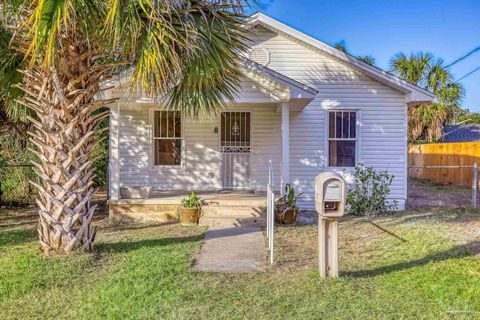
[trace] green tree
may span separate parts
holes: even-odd
[[[345,53],[349,54],[351,53],[347,50],[346,43],[344,40],[341,40],[333,45],[333,47]],[[358,59],[370,65],[374,66],[375,64],[375,59],[374,57],[370,55],[365,55],[367,56],[356,56]]]
[[[16,103],[14,100],[22,96],[22,91],[14,86],[21,81],[21,74],[16,70],[22,67],[22,63],[23,57],[20,53],[10,49],[8,45],[13,33],[0,25],[0,135],[6,134],[17,140],[25,139],[27,126],[26,119],[28,112],[26,108]]]
[[[462,113],[460,105],[462,99],[464,95],[464,89],[462,85],[454,81],[454,77],[443,65],[443,60],[435,58],[432,54],[428,53],[418,52],[408,56],[403,53],[396,54],[390,61],[390,72],[411,83],[417,85],[434,93],[436,97],[436,102],[430,104],[426,104],[413,108],[409,108],[408,120],[409,126],[409,141],[421,140],[431,142],[439,139],[443,134],[443,128],[445,124],[453,120],[458,115]]]
[[[90,225],[95,208],[91,201],[96,189],[92,152],[102,140],[96,138],[104,129],[100,125],[109,113],[100,111],[116,99],[99,98],[108,87],[102,85],[120,72],[130,75],[132,86],[140,85],[147,94],[165,99],[166,107],[183,111],[194,116],[215,111],[236,95],[240,79],[240,53],[245,47],[242,11],[246,3],[241,0],[7,0],[3,2],[2,26],[14,33],[7,47],[23,56],[20,80],[16,85],[24,94],[16,101],[32,112],[28,119],[32,126],[31,142],[35,147],[32,151],[39,161],[31,161],[41,182],[32,184],[38,189],[39,238],[45,252],[68,252],[81,247],[90,251],[97,231]]]

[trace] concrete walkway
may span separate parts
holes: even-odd
[[[193,267],[195,271],[214,272],[260,272],[265,270],[265,259],[264,240],[263,233],[260,227],[233,227],[222,229],[211,229],[207,231],[205,238],[198,257],[195,262]]]

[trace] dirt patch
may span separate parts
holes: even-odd
[[[29,205],[31,206],[15,207],[10,208],[8,207],[0,207],[0,231],[7,229],[24,226],[29,227],[36,227],[38,220],[37,206]],[[107,201],[105,192],[98,192],[94,195],[93,204],[97,204],[97,208],[93,218],[93,224],[102,227],[108,226],[108,212]]]
[[[420,208],[431,208],[435,207],[440,208],[466,208],[471,207],[471,200],[472,194],[470,188],[454,186],[447,186],[436,184],[423,180],[409,178],[408,190],[407,209],[412,210]]]

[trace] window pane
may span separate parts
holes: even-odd
[[[167,115],[167,124],[168,122],[167,131],[167,137],[175,137],[175,127],[176,121],[175,116],[175,112],[169,111],[168,111],[164,113],[168,114]]]
[[[329,112],[329,138],[335,138],[335,112]]]
[[[350,127],[349,122],[349,116],[350,112],[342,112],[342,138],[349,138],[349,131]]]
[[[154,153],[155,161],[155,165],[181,165],[181,139],[155,139],[155,148]]]
[[[180,111],[176,111],[178,112],[175,112],[175,137],[181,137],[181,115]]]
[[[176,137],[177,138],[181,137],[181,111],[154,111],[154,123],[153,121],[154,128],[154,137],[159,138],[172,138]]]
[[[329,141],[329,166],[334,167],[355,167],[355,141]]]
[[[335,138],[341,138],[342,136],[342,113],[340,112],[335,112],[336,123],[336,127]]]
[[[167,120],[167,112],[159,112],[161,116],[161,122],[160,127],[161,131],[160,133],[160,137],[167,137],[167,131],[168,127]]]
[[[160,135],[160,112],[156,111],[154,113],[154,137],[159,137]]]
[[[350,138],[356,138],[356,112],[350,112]]]

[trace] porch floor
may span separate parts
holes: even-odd
[[[266,204],[266,192],[262,191],[255,191],[223,190],[216,190],[212,191],[198,191],[197,194],[206,204],[232,205],[251,206],[262,206]],[[182,199],[187,197],[187,192],[182,190],[176,191],[153,191],[147,199],[127,199],[109,200],[109,203],[120,204],[163,204],[168,205],[173,204],[178,205]]]

